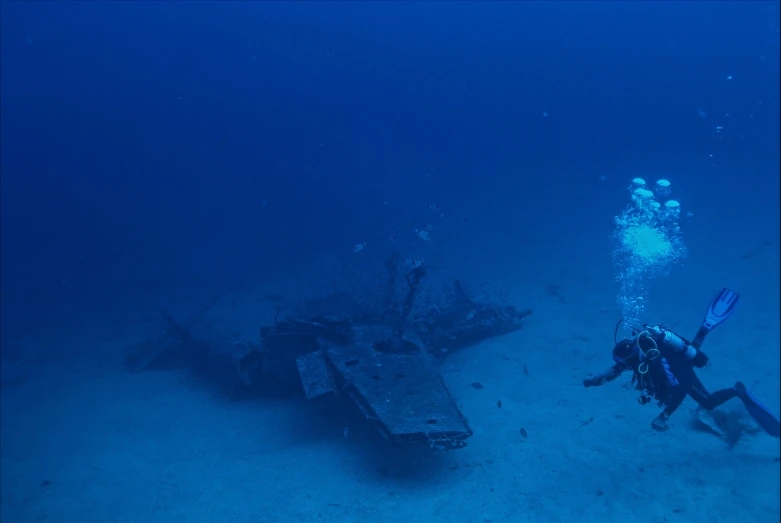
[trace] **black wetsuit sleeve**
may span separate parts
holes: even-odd
[[[610,368],[592,378],[584,380],[584,387],[598,386],[615,379],[628,368],[623,365],[618,363]]]

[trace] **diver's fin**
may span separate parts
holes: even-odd
[[[692,343],[695,348],[699,348],[709,332],[728,318],[732,313],[739,300],[740,296],[736,293],[724,287],[711,302],[709,305],[705,318]]]
[[[738,395],[744,404],[749,413],[765,432],[772,436],[777,438],[781,437],[781,420],[773,414],[748,391],[742,383],[738,382],[735,386],[738,392]]]
[[[724,287],[712,301],[709,306],[703,325],[709,330],[711,330],[728,318],[733,311],[739,300],[740,296],[736,293]]]

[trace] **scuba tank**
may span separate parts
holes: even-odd
[[[635,349],[635,353],[639,348],[643,353],[642,342],[643,338],[649,338],[657,345],[664,345],[665,347],[684,354],[688,360],[692,360],[697,356],[698,350],[694,345],[678,334],[671,331],[659,325],[655,326],[644,324],[642,328],[636,327],[632,327],[632,339],[630,339]],[[620,320],[616,328],[614,335],[614,343],[618,346],[617,334],[618,328],[623,320]]]
[[[706,366],[709,360],[706,354],[690,342],[678,334],[661,326],[652,326],[645,324],[637,336],[637,343],[644,337],[650,338],[661,350],[662,347],[681,354],[692,363],[695,367],[700,368]]]
[[[645,330],[658,344],[662,344],[676,352],[682,353],[689,361],[694,360],[697,355],[699,350],[688,341],[678,334],[666,329],[661,326],[652,326],[644,325]]]

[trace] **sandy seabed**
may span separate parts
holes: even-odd
[[[37,364],[4,366],[2,396],[2,521],[6,523],[303,522],[453,522],[476,523],[525,522],[777,522],[779,518],[779,441],[763,434],[744,437],[733,449],[714,436],[694,429],[690,421],[694,403],[688,398],[665,433],[655,433],[649,425],[660,409],[654,404],[640,406],[623,376],[609,385],[585,390],[582,379],[610,365],[616,297],[581,275],[550,269],[550,274],[535,274],[508,286],[510,301],[536,310],[522,331],[449,355],[442,368],[446,382],[476,432],[465,449],[437,454],[426,449],[388,444],[332,401],[278,400],[226,401],[183,371],[128,373],[121,364],[124,347],[141,339],[148,326],[129,326],[126,334],[83,343],[75,334],[68,344],[96,357],[60,358]],[[744,284],[741,317],[707,340],[712,365],[699,374],[711,390],[742,380],[774,409],[778,410],[778,301],[759,284]],[[714,285],[692,285],[686,301],[671,296],[668,310],[694,332]],[[234,300],[226,317],[240,310],[257,310],[259,303],[247,294]],[[249,333],[270,319],[247,312]],[[560,290],[552,295],[545,281],[555,273]],[[772,301],[749,305],[751,293]],[[726,409],[743,409],[736,399]]]

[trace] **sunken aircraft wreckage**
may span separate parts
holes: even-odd
[[[301,394],[310,399],[325,395],[332,395],[357,407],[365,419],[386,438],[393,441],[422,441],[437,449],[462,448],[473,433],[466,418],[458,407],[439,372],[439,360],[452,351],[521,329],[523,319],[532,314],[531,309],[519,310],[508,304],[477,303],[469,297],[458,280],[450,280],[450,285],[436,291],[428,280],[426,268],[422,266],[409,270],[399,253],[394,253],[385,263],[382,287],[352,296],[336,295],[285,313],[278,311],[273,324],[261,328],[259,343],[228,336],[216,325],[203,320],[209,306],[180,322],[164,312],[160,328],[141,343],[129,347],[125,365],[133,372],[151,369],[189,368],[201,377],[216,383],[232,397],[263,396]]]

